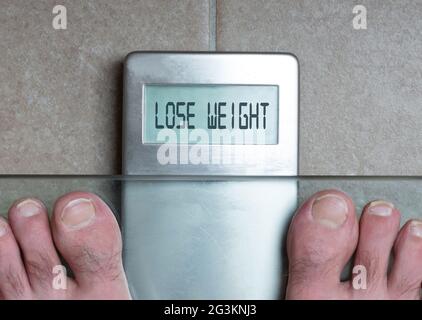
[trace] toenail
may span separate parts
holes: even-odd
[[[384,201],[374,201],[369,204],[368,209],[368,213],[375,215],[382,216],[389,216],[391,215],[394,208],[394,204]]]
[[[30,217],[38,214],[42,212],[43,209],[40,203],[32,199],[27,199],[18,203],[16,206],[17,211],[21,216],[26,217]]]
[[[422,238],[422,221],[419,221],[415,220],[411,222],[410,227],[410,232],[415,236]]]
[[[71,201],[66,205],[62,211],[61,218],[63,224],[69,228],[74,229],[79,229],[85,227],[91,223],[95,216],[95,207],[90,199],[79,198],[81,199],[76,199]]]
[[[347,217],[348,209],[347,204],[343,198],[337,195],[333,194],[327,194],[320,197],[316,198],[312,206],[312,216],[321,224],[329,227],[334,229],[340,227],[345,221]]]

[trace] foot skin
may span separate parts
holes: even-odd
[[[130,295],[122,263],[122,245],[119,227],[111,210],[98,196],[90,193],[75,192],[66,195],[57,200],[50,225],[46,209],[42,202],[36,199],[22,199],[13,204],[8,213],[8,221],[0,218],[0,298],[5,299],[129,299]],[[59,252],[73,272],[74,278],[67,277],[59,257]]]
[[[304,203],[298,211],[291,224],[288,235],[287,247],[289,262],[289,276],[286,299],[420,299],[422,278],[422,222],[415,220],[407,222],[400,230],[400,212],[390,203],[382,201],[373,201],[364,208],[359,224],[356,215],[352,200],[344,193],[334,190],[326,190],[315,194]],[[349,281],[340,281],[341,272],[353,254],[355,254],[353,271]],[[389,269],[389,263],[391,252],[394,256],[393,263]]]

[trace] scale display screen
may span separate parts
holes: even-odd
[[[297,175],[298,155],[299,63],[292,54],[272,53],[142,52],[133,52],[126,57],[124,75],[123,152],[124,174],[155,176],[291,176]]]
[[[173,144],[254,145],[273,145],[278,144],[279,98],[279,87],[275,85],[184,85],[173,84],[169,85],[147,84],[144,88],[143,125],[143,134],[142,143],[147,144],[161,144],[166,143]]]

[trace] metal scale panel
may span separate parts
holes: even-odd
[[[286,54],[195,53],[138,52],[129,55],[125,65],[124,120],[124,173],[129,179],[124,182],[122,194],[122,222],[124,242],[124,262],[133,297],[143,299],[273,299],[279,297],[283,279],[282,272],[283,258],[282,254],[283,236],[297,203],[297,179],[279,179],[275,177],[297,175],[298,149],[298,62],[293,56]],[[144,96],[145,88],[147,84],[220,85],[278,85],[278,145],[238,145],[210,146],[210,153],[216,147],[234,154],[242,152],[248,161],[252,159],[262,151],[267,155],[264,161],[254,165],[240,164],[160,165],[157,160],[158,144],[144,144],[142,139],[145,113]],[[131,176],[144,176],[143,179],[130,180]],[[181,150],[192,145],[182,145]]]

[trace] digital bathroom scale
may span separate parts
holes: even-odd
[[[136,52],[128,55],[125,63],[124,84],[123,151],[123,172],[126,177],[122,190],[122,225],[125,268],[133,297],[139,299],[275,299],[280,297],[284,280],[283,271],[283,241],[288,224],[297,204],[297,180],[279,177],[295,177],[298,172],[298,62],[291,54]],[[143,176],[142,180],[129,178]]]

